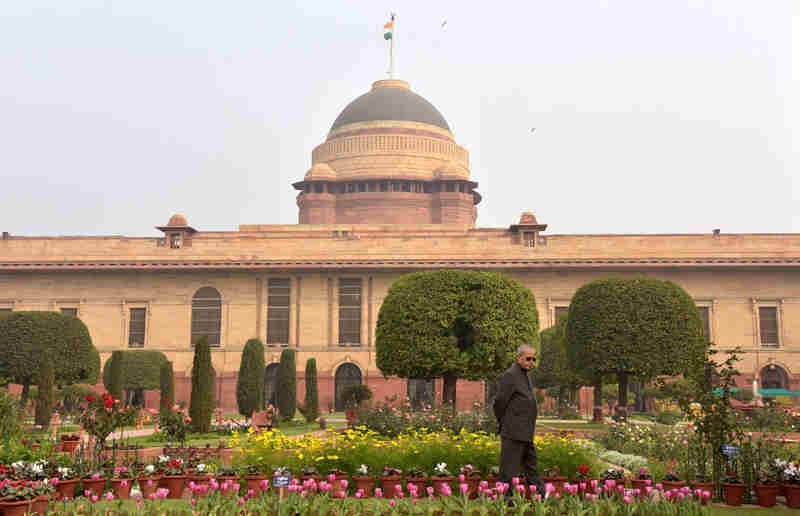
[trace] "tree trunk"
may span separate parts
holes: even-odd
[[[559,386],[558,391],[558,409],[559,417],[563,417],[566,413],[568,401],[567,398],[568,394],[566,386]]]
[[[627,419],[627,411],[628,379],[628,374],[623,372],[618,373],[618,406],[617,410],[620,421]]]
[[[456,387],[458,376],[454,373],[446,373],[443,377],[442,400],[443,404],[451,403],[454,412],[455,411],[456,403]]]
[[[602,410],[602,379],[598,377],[595,382],[593,386],[593,421],[598,422],[603,421]]]
[[[24,383],[20,398],[20,408],[22,412],[24,418],[24,410],[27,405],[29,393],[30,382]]]

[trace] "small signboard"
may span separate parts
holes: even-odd
[[[734,445],[723,445],[722,444],[721,449],[722,454],[730,458],[731,457],[736,456],[739,452],[739,447]]]
[[[289,475],[280,475],[273,477],[273,486],[277,488],[282,488],[289,487],[291,478]]]

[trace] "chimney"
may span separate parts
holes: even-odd
[[[712,231],[714,239],[715,238],[719,238],[720,234],[720,229],[713,229]]]

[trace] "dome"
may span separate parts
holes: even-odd
[[[304,180],[336,180],[336,174],[334,170],[328,165],[324,163],[315,163],[312,167],[304,176]]]
[[[188,226],[188,222],[184,216],[180,214],[174,214],[169,220],[167,226],[172,227],[183,227]]]
[[[538,222],[533,212],[531,211],[526,211],[522,213],[519,222],[520,225],[538,225]]]
[[[407,82],[398,80],[381,80],[373,83],[371,90],[352,101],[340,114],[331,127],[331,132],[347,124],[365,122],[391,120],[417,122],[436,126],[449,131],[450,129],[446,121],[439,111],[427,100],[413,92]]]
[[[469,180],[469,173],[464,169],[456,165],[451,162],[435,170],[433,175],[434,179],[443,180]]]

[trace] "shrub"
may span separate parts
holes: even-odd
[[[189,413],[193,431],[201,433],[206,433],[210,431],[212,414],[214,406],[212,387],[212,370],[210,348],[207,337],[201,337],[195,344],[195,349],[191,380],[192,384]]]
[[[20,412],[19,401],[4,390],[0,390],[0,434],[5,439],[6,435],[10,441],[20,437],[23,429],[20,417]],[[10,463],[8,460],[4,462]]]
[[[467,432],[485,432],[493,435],[497,429],[497,422],[493,415],[487,415],[484,407],[479,403],[475,402],[469,412],[454,412],[450,405],[442,405],[438,407],[425,407],[421,410],[413,410],[408,400],[399,403],[395,396],[373,406],[368,404],[360,406],[355,413],[354,427],[362,426],[385,437],[392,437],[408,432],[430,430],[445,430],[452,433]]]
[[[656,422],[666,425],[673,425],[681,420],[681,415],[679,411],[666,409],[656,413],[655,418]]]
[[[172,362],[170,361],[165,361],[160,368],[160,413],[164,414],[171,409],[174,403],[174,376]]]
[[[307,360],[305,374],[305,383],[306,387],[303,414],[307,422],[310,423],[314,421],[319,417],[318,396],[317,371],[315,358],[311,358]]]
[[[110,359],[109,376],[110,384],[108,387],[108,392],[116,399],[122,399],[123,395],[123,387],[124,383],[123,370],[123,358],[122,351],[114,351]]]
[[[62,405],[61,411],[66,414],[75,415],[79,413],[80,405],[85,399],[86,395],[94,392],[91,386],[86,384],[71,384],[58,389],[55,394],[55,400]]]
[[[371,400],[373,394],[369,387],[363,384],[353,384],[343,388],[341,395],[344,406],[349,409],[360,405],[366,401]]]
[[[38,394],[36,407],[35,418],[36,424],[46,428],[49,426],[54,402],[54,367],[51,359],[49,359],[49,352],[43,358],[40,365],[39,374]]]
[[[263,403],[265,366],[263,343],[258,339],[249,339],[245,345],[241,358],[237,381],[236,392],[238,409],[240,414],[250,418],[255,411],[259,410]]]
[[[161,366],[167,361],[167,357],[161,351],[147,350],[121,350],[117,356],[121,356],[124,364],[122,371],[122,389],[135,389],[154,390],[160,388],[160,374]],[[111,370],[113,366],[114,353],[111,358],[103,366],[103,383],[107,390],[111,391]]]
[[[630,454],[626,454],[610,450],[601,452],[599,458],[614,465],[620,466],[631,471],[637,471],[648,466],[648,460],[644,457]]]
[[[296,411],[297,404],[296,393],[297,389],[296,376],[296,359],[294,350],[284,349],[281,354],[280,363],[278,373],[278,385],[277,400],[280,418],[285,421],[293,419]]]

